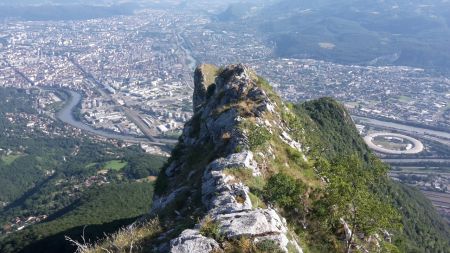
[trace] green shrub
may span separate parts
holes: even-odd
[[[267,207],[263,201],[257,196],[254,194],[250,192],[249,193],[249,197],[251,201],[253,208],[267,208]]]
[[[386,253],[400,253],[401,251],[394,245],[390,243],[385,243],[387,242],[383,243],[381,248],[381,252]]]
[[[264,194],[267,199],[283,208],[287,208],[296,206],[300,201],[304,186],[299,180],[296,180],[288,175],[283,173],[279,173],[270,177],[264,189]]]
[[[266,239],[256,243],[255,248],[256,248],[256,252],[267,253],[279,253],[284,252],[284,251],[280,249],[280,248],[276,243],[275,241]]]

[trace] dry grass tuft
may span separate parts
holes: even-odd
[[[103,240],[97,243],[92,244],[85,241],[83,236],[83,242],[78,242],[68,237],[65,239],[77,247],[76,253],[139,253],[144,251],[146,247],[145,243],[162,231],[158,218],[141,223],[137,223],[121,229],[117,232],[111,235],[109,235]]]

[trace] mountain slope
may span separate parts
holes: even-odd
[[[448,229],[419,193],[391,182],[387,175],[387,167],[371,154],[357,132],[349,115],[341,105],[331,99],[326,98],[298,105],[284,104],[265,80],[243,65],[231,65],[223,68],[203,64],[195,71],[194,116],[185,126],[183,133],[167,164],[158,177],[149,225],[138,226],[127,232],[120,231],[116,236],[122,241],[109,240],[88,248],[85,252],[95,252],[102,247],[115,252],[232,252],[355,252],[359,251],[378,252],[449,252]],[[130,238],[130,243],[123,245],[123,237]]]
[[[449,252],[450,240],[449,241],[450,229],[437,213],[432,204],[419,190],[413,188],[391,180],[385,180],[378,189],[374,189],[375,193],[385,196],[387,195],[391,202],[401,214],[402,232],[393,238],[394,242],[402,252]],[[371,153],[351,121],[348,115],[344,116],[345,109],[334,100],[327,98],[321,99],[304,103],[295,107],[297,115],[301,117],[309,116],[313,120],[314,124],[320,130],[315,132],[308,132],[308,136],[321,135],[320,138],[315,138],[314,142],[318,143],[319,150],[324,150],[321,155],[331,161],[339,156],[345,155],[354,152],[358,152],[361,159],[367,162],[369,167],[377,166],[378,160],[370,159]],[[308,130],[314,129],[309,126]]]
[[[449,20],[450,14],[450,5],[448,1],[374,1],[348,0],[332,1],[328,0],[314,1],[283,0],[263,10],[251,21],[245,19],[245,22],[259,28],[262,33],[267,35],[267,39],[276,44],[275,53],[281,57],[287,57],[314,58],[346,64],[392,65],[404,65],[436,69],[449,72],[448,63],[450,56],[450,52],[447,46],[450,37]]]
[[[153,186],[149,183],[134,183],[111,184],[103,187],[96,187],[87,191],[82,198],[66,208],[53,215],[45,222],[36,224],[25,229],[0,240],[0,252],[4,253],[15,252],[43,253],[54,252],[72,252],[76,250],[75,246],[65,240],[65,236],[68,236],[75,240],[82,240],[82,236],[88,241],[104,237],[104,233],[111,233],[123,226],[132,223],[137,217],[145,213],[152,200],[147,197],[152,195]]]

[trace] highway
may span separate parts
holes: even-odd
[[[109,92],[104,90],[104,85],[94,78],[92,74],[88,72],[78,63],[73,58],[69,58],[70,62],[81,71],[86,78],[92,82],[96,86],[94,88],[100,92],[102,96],[106,97],[114,103],[116,107],[120,109],[131,122],[133,122],[152,143],[165,144],[174,144],[178,141],[170,139],[158,138],[154,137],[153,131],[146,125],[142,119],[142,116],[137,112],[132,109],[120,104]]]
[[[450,146],[450,132],[433,130],[421,127],[410,126],[405,124],[396,123],[375,119],[364,117],[356,116],[352,115],[353,120],[358,124],[369,125],[382,128],[388,130],[393,130],[405,133],[405,134],[417,137],[420,137],[420,139],[433,141],[441,143],[445,145]]]
[[[154,138],[154,141],[151,141],[146,138],[140,138],[132,136],[122,135],[118,134],[95,129],[88,125],[76,120],[73,116],[73,111],[78,104],[81,100],[81,94],[73,91],[67,91],[70,95],[70,99],[66,103],[64,107],[57,113],[57,118],[63,122],[77,128],[94,135],[96,135],[107,138],[121,140],[132,143],[142,143],[154,145],[163,146],[167,144],[174,144],[178,141],[174,140],[170,140]]]

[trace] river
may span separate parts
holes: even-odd
[[[73,111],[77,105],[81,102],[82,96],[78,93],[70,90],[66,90],[70,96],[69,100],[64,106],[57,114],[57,118],[63,122],[70,125],[74,127],[85,131],[95,135],[101,136],[107,138],[121,140],[131,142],[137,142],[157,144],[152,142],[145,138],[140,138],[136,137],[117,134],[112,133],[96,129],[79,121],[76,120],[73,115]]]

